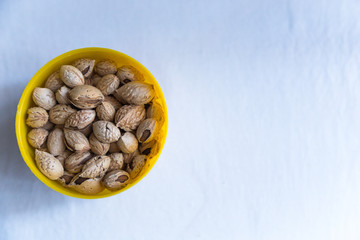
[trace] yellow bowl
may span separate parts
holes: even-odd
[[[127,55],[117,51],[105,48],[100,48],[92,47],[73,50],[65,53],[53,59],[46,64],[35,74],[26,87],[19,101],[17,109],[16,121],[15,125],[18,144],[24,160],[34,175],[50,188],[63,194],[77,198],[94,199],[108,197],[124,191],[130,188],[140,181],[151,169],[154,165],[159,157],[162,149],[164,146],[167,133],[168,123],[168,118],[165,98],[159,85],[152,75],[144,66],[134,59]],[[60,66],[66,64],[70,64],[78,58],[92,58],[96,60],[107,59],[112,59],[117,63],[118,67],[127,64],[131,65],[138,69],[145,77],[145,81],[154,85],[156,93],[154,100],[162,106],[164,111],[164,123],[158,134],[156,139],[158,143],[156,151],[152,151],[147,159],[146,164],[139,176],[129,183],[125,188],[113,192],[106,190],[96,195],[85,195],[64,187],[56,181],[50,180],[41,173],[37,167],[34,160],[34,149],[27,143],[27,134],[30,129],[25,123],[27,109],[35,105],[32,100],[32,93],[34,88],[43,86],[48,76],[55,71],[59,70]]]

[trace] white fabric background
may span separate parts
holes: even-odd
[[[47,1],[43,0],[19,1],[1,0],[0,8],[0,239],[238,239],[263,240],[274,239],[328,239],[351,240],[360,238],[360,3],[355,0],[295,0],[173,1],[160,0],[94,1]],[[23,161],[17,146],[14,127],[16,106],[22,92],[29,80],[41,66],[59,54],[73,49],[91,46],[107,47],[129,54],[147,67],[158,80],[166,97],[169,113],[169,128],[167,141],[161,157],[149,175],[133,188],[120,195],[100,200],[81,200],[64,196],[48,188],[33,176]]]

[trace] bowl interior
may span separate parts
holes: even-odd
[[[128,189],[133,186],[143,178],[151,169],[159,157],[162,149],[165,143],[168,122],[167,117],[167,112],[165,99],[160,87],[155,79],[149,71],[142,65],[134,59],[124,54],[114,50],[103,48],[82,48],[65,53],[55,58],[42,67],[32,78],[26,87],[22,95],[17,108],[16,123],[15,125],[17,138],[19,147],[24,160],[30,169],[44,184],[57,191],[66,195],[79,198],[91,199],[107,197],[117,194]],[[139,70],[145,77],[145,81],[154,85],[156,93],[154,100],[161,105],[164,111],[164,122],[156,138],[157,144],[156,149],[153,149],[148,158],[145,166],[141,173],[124,188],[113,192],[106,189],[102,192],[96,195],[85,195],[64,187],[56,181],[50,180],[41,173],[37,167],[34,160],[34,149],[27,143],[27,134],[30,129],[25,123],[27,116],[27,109],[31,107],[35,106],[32,100],[32,92],[35,87],[43,87],[48,76],[59,69],[61,65],[70,64],[75,60],[79,58],[86,58],[86,57],[95,59],[96,61],[103,59],[111,59],[116,62],[118,67],[128,64],[133,66]]]

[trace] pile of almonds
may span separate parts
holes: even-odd
[[[154,87],[146,82],[143,76],[136,68],[126,64],[118,69],[115,62],[107,59],[96,62],[94,59],[83,58],[77,60],[70,65],[64,65],[57,71],[50,75],[46,81],[44,88],[35,87],[32,97],[36,106],[27,110],[28,117],[26,121],[27,125],[33,128],[28,134],[28,143],[35,148],[35,161],[40,171],[51,180],[57,180],[64,186],[85,194],[97,194],[106,188],[112,191],[120,189],[124,187],[141,172],[152,149],[157,149],[156,136],[163,123],[164,115],[161,105],[156,102]]]

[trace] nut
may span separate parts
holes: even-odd
[[[63,130],[59,129],[60,128],[56,128],[49,134],[47,142],[47,147],[49,151],[53,156],[57,156],[64,152],[66,148],[65,144],[65,140]]]
[[[89,125],[94,121],[96,114],[94,110],[81,110],[71,114],[66,120],[65,123],[65,128],[69,128],[79,130],[79,129],[83,129]]]
[[[49,153],[37,150],[35,150],[35,160],[38,167],[41,172],[47,177],[52,180],[55,180],[62,176],[64,172],[63,166],[61,165],[60,161],[53,156]]]
[[[159,103],[155,102],[152,102],[146,111],[146,118],[153,118],[159,122],[159,123],[163,123],[164,119],[164,112],[162,107]]]
[[[156,135],[166,119],[163,106],[156,98],[153,102],[156,86],[145,82],[144,75],[134,67],[129,65],[124,65],[117,69],[115,61],[106,59],[99,61],[89,58],[76,59],[71,65],[62,65],[59,70],[50,75],[47,79],[44,88],[38,87],[34,89],[32,97],[37,107],[29,108],[26,124],[34,129],[28,132],[28,141],[36,150],[36,160],[39,168],[49,179],[56,180],[65,187],[69,187],[83,194],[96,194],[104,190],[104,183],[110,191],[124,188],[131,178],[138,177],[146,163],[147,156],[153,156],[159,152],[159,146],[157,142]],[[49,162],[45,165],[39,162],[44,159]]]
[[[131,131],[136,129],[139,125],[145,118],[145,109],[143,105],[139,106],[133,105],[125,105],[118,110],[115,115],[115,120],[116,126],[126,131]]]
[[[49,114],[50,121],[55,124],[64,124],[66,120],[71,114],[76,112],[76,110],[67,105],[61,104],[59,104],[50,109]]]
[[[44,108],[45,110],[49,110],[54,106],[56,105],[56,101],[54,93],[49,89],[47,88],[42,88],[36,87],[33,92],[32,98],[35,104],[40,107]]]
[[[73,130],[64,128],[64,133],[66,142],[65,143],[69,150],[74,151],[86,151],[90,150],[90,145],[88,140],[84,134],[78,131]]]
[[[156,140],[152,140],[152,141],[145,143],[140,144],[139,149],[140,153],[143,155],[149,155],[151,153],[152,149],[158,148],[156,147],[158,146]]]
[[[48,131],[44,129],[40,128],[36,128],[38,129],[33,129],[28,133],[27,138],[30,145],[35,148],[39,148],[46,142],[48,134]]]
[[[111,96],[105,96],[105,98],[103,102],[107,102],[111,104],[113,106],[115,110],[117,110],[122,106],[120,102],[113,97]]]
[[[96,111],[97,115],[100,120],[109,121],[113,121],[114,119],[115,113],[115,109],[111,103],[107,102],[102,102],[102,104],[98,106],[97,105]]]
[[[59,71],[56,71],[48,77],[45,84],[45,88],[47,88],[53,91],[54,92],[56,92],[60,87],[64,85],[63,81],[60,78],[60,76]]]
[[[73,88],[69,93],[69,99],[72,104],[81,109],[90,109],[94,108],[100,104],[101,104],[104,99],[104,97],[100,90],[92,86],[88,85],[81,85],[83,86],[78,86]]]
[[[42,127],[42,128],[49,131],[53,129],[55,125],[49,121],[43,126]]]
[[[86,151],[87,152],[77,152],[72,154],[67,158],[65,160],[65,165],[64,165],[66,170],[71,173],[76,173],[80,172],[83,167],[83,166],[88,160],[92,158],[92,154],[90,152]]]
[[[132,81],[144,81],[144,78],[142,74],[135,68],[129,65],[124,65],[118,69],[117,74],[116,74],[122,84],[124,84],[128,83]]]
[[[123,169],[124,165],[124,158],[122,153],[113,153],[108,156],[111,158],[110,168],[109,166],[108,172],[112,171],[113,170],[118,170]]]
[[[100,76],[104,76],[108,74],[115,74],[117,71],[116,65],[114,61],[106,59],[107,60],[102,60],[97,63],[95,67],[95,69],[96,73],[100,75]]]
[[[85,82],[84,85],[91,85],[92,87],[92,82],[91,78],[85,78]]]
[[[96,86],[99,81],[100,81],[102,77],[100,75],[96,74],[94,74],[91,78],[91,84],[92,86]]]
[[[142,143],[146,143],[151,141],[155,136],[157,132],[157,124],[156,120],[152,118],[147,118],[149,119],[145,119],[139,126],[136,132],[136,136],[139,142]]]
[[[87,137],[89,137],[89,136],[92,132],[92,124],[89,124],[89,125],[82,129],[77,130],[82,133]]]
[[[49,153],[48,149],[47,148],[45,142],[43,145],[42,144],[40,148],[37,148],[37,150]]]
[[[138,176],[139,174],[142,170],[145,164],[146,158],[146,156],[144,155],[139,155],[134,157],[130,164],[128,164],[126,171],[127,171],[132,179]]]
[[[80,70],[73,66],[69,65],[62,65],[60,69],[60,77],[63,82],[69,87],[72,88],[76,86],[84,85],[85,81],[84,77]]]
[[[48,122],[49,115],[48,115],[47,111],[40,107],[32,107],[27,110],[28,117],[26,121],[26,124],[31,127],[33,128],[37,128],[42,127]]]
[[[56,92],[55,97],[56,95],[56,100],[57,100],[59,104],[70,104],[69,98],[69,94],[70,90],[68,87],[64,86],[60,87]]]
[[[125,153],[131,153],[135,151],[138,147],[138,142],[135,136],[135,135],[130,132],[125,132],[119,139],[117,143],[121,151]]]
[[[128,164],[132,161],[134,157],[140,155],[139,150],[138,152],[138,148],[135,152],[127,154],[125,153],[123,153],[124,161],[124,163]]]
[[[121,134],[119,129],[112,123],[107,121],[98,121],[93,124],[93,130],[94,134],[98,140],[104,143],[111,143],[117,141],[120,137]]]
[[[111,160],[110,157],[106,156],[95,156],[85,163],[82,169],[82,171],[80,175],[78,176],[85,178],[94,178],[98,177],[102,178],[104,176],[110,165]]]
[[[121,98],[129,104],[136,105],[141,105],[149,103],[152,99],[154,97],[155,93],[153,86],[149,84],[137,81],[133,81],[124,85],[117,90],[116,91],[117,94],[121,96]]]
[[[116,99],[119,103],[123,105],[128,104],[122,97],[120,94],[122,94],[120,93],[122,92],[118,93],[117,89],[116,92],[115,90],[113,94],[112,94]]]
[[[112,142],[114,143],[110,143],[110,145],[109,152],[112,153],[119,153],[120,151],[119,146],[118,148],[117,142]]]
[[[104,182],[105,187],[112,191],[118,190],[125,187],[128,183],[130,179],[130,175],[125,171],[121,170],[114,170],[106,174],[102,181]]]
[[[72,152],[66,149],[64,150],[66,151],[64,151],[59,155],[56,157],[60,162],[62,165],[63,166],[65,165],[65,161],[72,153]]]
[[[120,84],[118,77],[113,74],[110,74],[103,76],[100,81],[99,80],[96,86],[102,93],[104,96],[112,94],[119,86]]]
[[[104,155],[109,151],[110,145],[109,143],[103,143],[98,140],[93,133],[90,136],[89,141],[91,149],[92,152],[97,155]]]
[[[89,195],[93,195],[102,192],[104,189],[104,187],[101,182],[101,178],[96,178],[92,179],[84,178],[80,177],[80,174],[77,174],[71,181],[67,186],[75,190],[80,193]]]
[[[92,75],[95,63],[95,60],[87,58],[80,58],[82,59],[77,59],[73,64],[73,66],[80,70],[83,75],[85,78],[89,78]]]
[[[64,171],[64,174],[58,179],[58,183],[59,181],[64,187],[68,187],[67,186],[71,181],[74,176],[75,175],[66,171]]]

